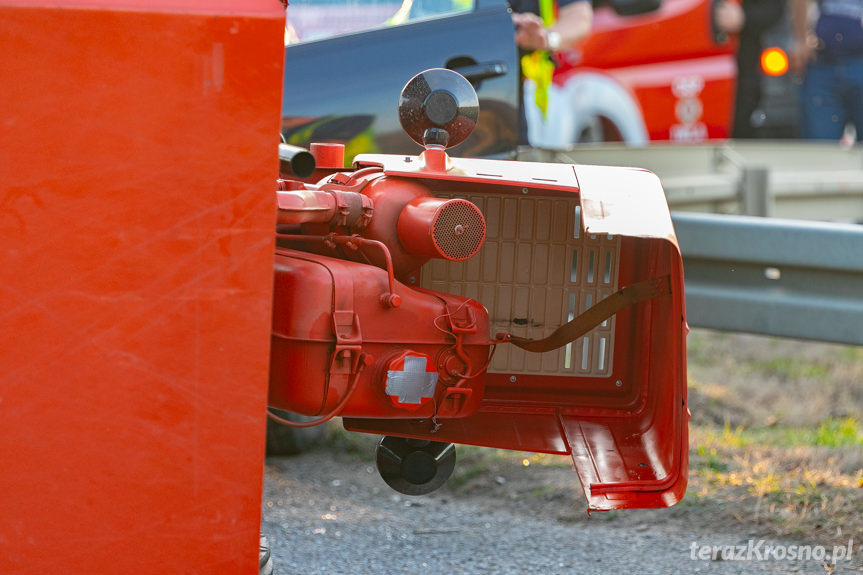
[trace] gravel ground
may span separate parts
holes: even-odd
[[[370,452],[366,462],[326,447],[305,455],[267,459],[264,490],[263,532],[270,539],[277,575],[356,574],[443,574],[508,575],[534,571],[539,574],[637,573],[663,575],[681,573],[747,574],[756,573],[849,573],[858,571],[849,561],[840,561],[835,567],[815,561],[756,560],[766,545],[800,545],[806,542],[766,540],[760,547],[757,533],[744,533],[712,524],[709,509],[690,513],[684,509],[621,512],[614,520],[587,517],[577,499],[540,506],[533,512],[515,492],[517,481],[494,481],[487,494],[464,495],[447,488],[425,497],[408,497],[392,491],[377,475]],[[756,547],[751,560],[692,560],[692,546],[747,546],[751,539]],[[541,485],[545,470],[530,478]],[[569,473],[567,469],[548,469],[549,474]],[[572,472],[573,487],[577,488],[576,475]]]

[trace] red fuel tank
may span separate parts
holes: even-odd
[[[489,326],[487,310],[477,301],[453,295],[412,288],[388,278],[387,270],[373,266],[294,250],[282,249],[276,251],[271,366],[269,404],[274,407],[306,415],[325,416],[336,411],[342,416],[385,419],[398,418],[465,417],[479,408],[483,393],[483,378],[475,377],[487,364],[489,352]]]

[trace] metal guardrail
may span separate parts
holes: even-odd
[[[632,147],[620,144],[602,144],[578,146],[567,150],[554,150],[520,147],[517,155],[520,160],[620,166],[635,166],[653,171],[661,179],[671,210],[704,213],[717,213],[856,223],[863,222],[863,144],[844,149],[832,142],[746,140],[694,145],[684,145],[655,143],[648,146]]]
[[[672,217],[684,261],[687,318],[690,325],[725,330],[858,345],[863,345],[863,225],[824,223],[737,216],[673,212]]]

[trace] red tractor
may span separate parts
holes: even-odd
[[[659,180],[645,170],[453,158],[445,150],[468,137],[478,118],[478,100],[470,82],[451,70],[433,68],[410,79],[399,98],[399,120],[410,137],[425,148],[419,156],[359,155],[347,172],[337,148],[312,145],[312,151],[332,173],[318,170],[306,179],[280,179],[269,406],[315,418],[308,422],[284,424],[310,426],[340,415],[347,430],[381,434],[376,462],[383,477],[393,488],[408,494],[425,493],[443,484],[456,463],[452,442],[572,456],[591,510],[667,506],[681,499],[686,486],[687,430],[684,299],[681,259]]]

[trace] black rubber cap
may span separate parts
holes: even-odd
[[[455,118],[458,114],[458,104],[454,96],[445,90],[436,90],[429,94],[424,103],[424,110],[426,115],[431,122],[438,126],[444,126]]]
[[[376,464],[382,479],[394,490],[409,495],[423,495],[431,492],[442,486],[453,472],[456,461],[455,445],[449,443],[435,442],[423,440],[386,436],[379,441],[376,452]]]

